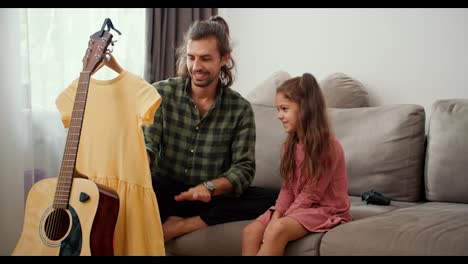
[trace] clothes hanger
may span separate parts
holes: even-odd
[[[106,66],[118,73],[122,73],[124,70],[119,64],[116,59],[111,53],[107,53],[105,56],[105,57],[96,69],[94,70],[92,74],[96,73],[96,72],[104,66]]]
[[[108,49],[103,60],[101,62],[91,74],[92,75],[95,73],[104,66],[106,66],[113,70],[119,74],[123,72],[124,70],[118,63],[114,56],[110,53],[112,53],[112,48],[117,40],[115,40],[110,43],[112,44],[107,47],[107,49]],[[121,32],[119,31],[114,27],[112,22],[110,18],[106,18],[102,26],[101,31],[101,38],[104,33],[106,25],[107,27],[107,32],[111,29],[115,30],[121,36]]]

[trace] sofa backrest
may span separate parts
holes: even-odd
[[[256,134],[255,157],[255,162],[256,166],[255,175],[252,185],[270,188],[281,188],[281,177],[279,173],[280,153],[280,147],[286,137],[286,135],[280,122],[276,117],[276,107],[275,102],[276,92],[276,88],[292,76],[286,71],[281,70],[274,72],[247,94],[246,98],[252,105],[255,117]]]
[[[449,99],[435,101],[432,108],[428,131],[427,142],[425,176],[425,191],[426,199],[432,201],[468,203],[468,99]]]
[[[416,105],[393,105],[386,106],[343,109],[330,108],[329,113],[332,126],[345,152],[349,182],[349,195],[360,196],[363,192],[373,189],[381,192],[395,200],[412,202],[421,200],[423,196],[423,179],[425,152],[425,113],[423,107]],[[270,106],[252,104],[255,115],[257,135],[256,150],[256,174],[253,182],[253,186],[274,187],[279,187],[281,182],[279,171],[280,155],[280,148],[286,137],[286,134],[276,116],[276,109]]]
[[[271,188],[280,188],[281,184],[281,179],[279,171],[280,157],[280,148],[286,137],[286,135],[280,122],[276,116],[276,106],[275,104],[276,90],[283,82],[291,78],[291,76],[287,71],[280,70],[274,72],[252,90],[245,98],[251,103],[254,112],[256,125],[256,149],[255,153],[256,163],[256,173],[252,185]]]
[[[381,192],[392,199],[400,201],[420,201],[423,196],[423,181],[425,142],[425,112],[421,105],[395,105],[346,109],[329,108],[330,118],[336,135],[343,147],[345,154],[349,183],[349,195],[359,196],[364,192],[373,189]]]
[[[425,150],[425,115],[424,108],[418,105],[393,105],[387,106],[352,108],[329,108],[329,112],[332,126],[343,147],[346,158],[349,183],[349,195],[360,196],[363,192],[373,189],[381,192],[395,200],[412,202],[419,201],[423,198],[423,186]],[[291,77],[286,71],[277,71],[259,85],[245,97],[252,103],[255,116],[256,128],[256,172],[253,185],[266,187],[279,188],[281,184],[281,178],[279,172],[281,146],[287,135],[276,116],[276,109],[274,100],[276,87]]]
[[[272,188],[280,188],[281,184],[281,177],[279,171],[281,146],[287,136],[280,122],[276,117],[276,108],[271,106],[257,105],[252,105],[255,116],[256,128],[256,148],[255,152],[256,164],[256,172],[253,184],[254,186],[258,186]]]

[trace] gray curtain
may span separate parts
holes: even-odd
[[[176,75],[176,48],[183,43],[183,36],[193,21],[200,20],[205,20],[218,13],[218,8],[148,8],[146,12],[147,33],[146,50],[145,74],[144,79],[150,83],[172,77]]]

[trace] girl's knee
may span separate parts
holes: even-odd
[[[286,225],[281,221],[275,221],[268,226],[265,232],[265,239],[273,240],[277,240],[282,238],[281,237],[285,234],[286,230]]]
[[[243,235],[247,235],[251,234],[256,233],[262,230],[263,227],[262,224],[257,221],[253,221],[253,222],[244,227],[243,231]]]

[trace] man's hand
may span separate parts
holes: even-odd
[[[212,197],[210,192],[202,183],[191,188],[184,192],[180,193],[180,194],[175,196],[175,200],[178,201],[183,201],[185,200],[190,201],[194,201],[198,200],[204,202],[210,202]]]

